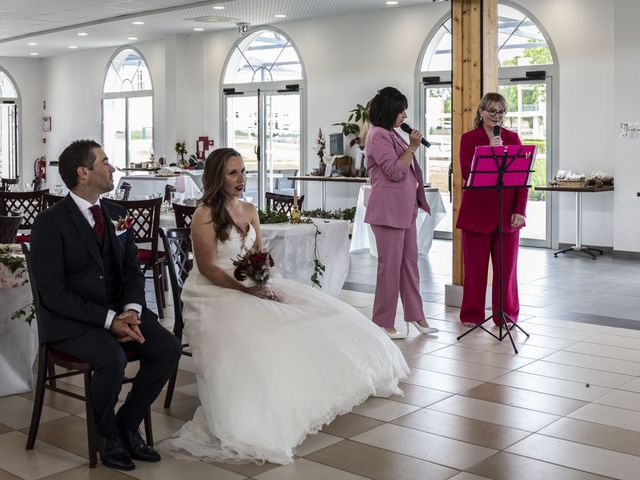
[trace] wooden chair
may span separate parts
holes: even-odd
[[[175,203],[172,204],[176,222],[176,228],[190,228],[192,218],[197,206],[191,206]]]
[[[47,193],[44,197],[44,202],[43,209],[49,208],[58,202],[64,199],[65,197],[61,195],[57,195],[49,193]]]
[[[15,243],[16,239],[17,232],[20,224],[22,222],[23,216],[22,214],[15,212],[9,212],[15,214],[5,215],[0,215],[0,244],[8,244]]]
[[[182,342],[182,354],[191,357],[192,353],[186,349],[189,347],[188,343],[183,343],[182,338],[184,325],[182,315],[183,305],[181,299],[181,294],[184,283],[193,265],[193,259],[191,258],[192,246],[190,236],[190,228],[176,228],[174,229],[160,229],[160,234],[166,254],[166,265],[169,273],[169,277],[171,285],[174,309],[174,334]],[[164,404],[164,408],[170,408],[178,371],[178,366],[170,378],[167,385],[167,391]]]
[[[40,421],[43,405],[45,390],[50,390],[85,402],[89,464],[89,468],[95,468],[97,463],[97,447],[95,417],[90,387],[93,370],[89,363],[79,358],[59,351],[40,340],[32,416],[26,447],[26,451],[34,448]],[[22,243],[22,249],[25,256],[37,322],[39,324],[41,320],[39,296],[37,285],[37,279],[32,269],[29,243]],[[70,390],[67,390],[56,380],[80,374],[84,376],[84,395],[80,395]],[[150,409],[145,416],[144,421],[146,441],[149,445],[153,445],[153,438]],[[124,343],[123,345],[128,362],[138,361],[137,356]],[[55,366],[60,366],[68,371],[56,374]],[[130,383],[134,379],[123,377],[123,383]],[[38,324],[38,332],[43,331]]]
[[[164,186],[166,187],[165,188],[163,200],[164,202],[171,203],[173,199],[172,193],[174,195],[176,191],[176,187],[168,184]]]
[[[267,209],[277,213],[281,213],[290,214],[291,210],[293,206],[294,197],[291,195],[275,194],[277,193],[266,192],[265,196],[267,203]],[[298,208],[301,212],[304,198],[304,194],[298,197]]]
[[[131,190],[132,186],[130,183],[126,182],[122,182],[122,183],[119,188],[123,191],[123,200],[129,200]]]
[[[0,191],[4,192],[8,192],[14,185],[18,185],[20,177],[18,176],[15,178],[1,178],[0,181]]]
[[[165,300],[163,287],[164,283],[164,253],[158,250],[160,212],[162,201],[161,196],[152,199],[138,200],[119,200],[109,199],[105,201],[119,205],[126,209],[128,215],[134,218],[133,226],[136,244],[150,244],[150,248],[138,248],[138,256],[144,272],[151,271],[156,299],[159,318],[164,318],[163,309],[165,305]]]
[[[46,189],[35,192],[0,192],[0,215],[8,215],[8,212],[21,212],[24,217],[20,225],[19,230],[30,230],[36,217],[45,207],[44,196],[50,192]],[[30,234],[18,234],[16,239],[18,243],[26,242],[30,242]]]

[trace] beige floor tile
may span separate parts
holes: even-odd
[[[413,357],[440,350],[449,346],[449,343],[441,343],[435,340],[427,340],[422,336],[418,337],[414,337],[399,341],[394,342],[402,352],[407,360]]]
[[[479,335],[483,332],[478,333],[474,333],[460,340],[460,346],[491,352],[515,355],[511,343],[507,337],[501,342],[494,339],[487,334]],[[517,345],[519,358],[539,359],[548,356],[557,350],[518,342]]]
[[[188,372],[193,373],[196,371],[195,370],[192,357],[182,355],[179,361],[179,372]],[[183,340],[186,342],[186,339]]]
[[[420,369],[412,369],[408,378],[404,380],[404,383],[412,384],[452,393],[457,393],[474,387],[483,382],[463,378]]]
[[[512,354],[506,354],[483,351],[471,348],[466,348],[461,345],[455,345],[432,352],[432,356],[439,356],[467,362],[473,362],[477,364],[515,370],[535,360],[518,356]]]
[[[304,457],[316,451],[337,443],[344,440],[342,438],[321,432],[319,432],[313,435],[307,436],[303,443],[296,448],[294,454],[299,457]]]
[[[594,403],[592,403],[568,415],[573,418],[611,426],[640,432],[640,412],[628,409]]]
[[[85,459],[66,451],[41,441],[37,441],[33,450],[29,451],[25,450],[27,436],[21,432],[15,431],[0,435],[0,469],[4,470],[25,480],[33,480],[64,471],[88,463]]]
[[[598,398],[595,403],[607,405],[631,410],[640,411],[640,394],[638,393],[619,390],[615,390],[607,394]]]
[[[558,396],[551,394],[546,394],[509,386],[492,383],[485,383],[461,393],[461,395],[497,403],[539,411],[556,415],[566,415],[588,404],[587,402]]]
[[[576,340],[561,338],[545,335],[541,335],[526,331],[530,333],[530,337],[526,341],[527,346],[535,346],[554,349],[563,349],[575,344],[579,341]],[[528,326],[524,326],[525,330]],[[504,340],[508,340],[508,338]]]
[[[59,393],[47,390],[44,396],[44,405],[66,413],[75,414],[85,412],[86,410],[85,402]],[[80,395],[84,395],[84,390],[81,388],[74,385],[69,385],[69,388],[72,392]],[[20,395],[29,400],[33,400],[34,393],[33,391]]]
[[[425,408],[396,420],[391,423],[419,430],[494,449],[501,450],[528,436],[529,432],[506,427],[499,425]]]
[[[488,381],[509,372],[511,370],[464,361],[426,354],[412,359],[407,363],[413,368],[420,368],[426,370],[467,378],[483,381]]]
[[[350,413],[336,417],[332,423],[323,427],[322,432],[343,438],[349,438],[356,435],[381,425],[383,422],[370,418]]]
[[[196,409],[200,404],[199,398],[181,393],[183,392],[174,391],[173,400],[172,398],[171,406],[167,409],[164,408],[165,392],[160,395],[152,405],[152,410],[164,415],[179,419],[183,421],[187,421],[192,419]]]
[[[610,477],[603,477],[564,467],[559,465],[555,465],[523,456],[501,452],[496,455],[470,468],[469,471],[496,480],[539,480],[543,479],[554,480],[604,480]]]
[[[580,342],[567,348],[568,351],[599,357],[636,362],[640,362],[640,350],[631,349],[613,346],[602,345],[590,343]]]
[[[0,423],[15,429],[20,429],[30,425],[33,406],[33,402],[19,395],[13,395],[0,398]],[[40,423],[44,423],[49,421],[68,416],[68,413],[44,406],[42,412]]]
[[[585,383],[552,378],[521,372],[512,372],[492,381],[496,383],[543,393],[551,394],[569,398],[587,401],[592,401],[610,392],[612,390],[604,387],[594,386],[587,387]]]
[[[543,360],[538,360],[519,369],[520,372],[524,372],[539,375],[585,383],[592,385],[597,385],[609,388],[616,388],[632,380],[632,376],[600,371],[576,366],[564,365]]]
[[[518,429],[530,432],[534,432],[547,425],[557,420],[558,416],[517,407],[495,403],[468,397],[457,395],[427,407],[429,409],[504,426]]]
[[[65,450],[88,460],[87,426],[85,419],[75,416],[69,416],[41,424],[38,429],[37,440],[41,441]],[[29,427],[20,430],[26,435],[28,435]]]
[[[612,426],[569,418],[563,418],[539,431],[538,433],[563,439],[632,455],[640,458],[640,432]]]
[[[15,476],[10,473],[5,471],[5,470],[0,469],[0,480],[20,480],[20,477]]]
[[[127,475],[142,480],[173,480],[177,479],[202,480],[243,480],[245,477],[205,462],[193,460],[179,460],[169,455],[164,455],[161,462],[155,463],[136,462],[136,469],[132,471],[127,472]]]
[[[441,400],[451,395],[450,393],[410,384],[404,383],[400,383],[400,387],[403,391],[403,395],[394,395],[388,398],[391,400],[421,407],[426,406]]]
[[[45,477],[39,480],[131,480],[132,477],[113,469],[111,469],[104,467],[98,462],[97,468],[92,469],[88,468],[88,465],[81,466],[60,473]]]
[[[188,384],[178,387],[175,388],[175,391],[178,391],[187,395],[190,395],[196,397],[198,396],[197,383],[190,383],[192,384]]]
[[[578,366],[591,369],[617,373],[634,376],[640,376],[640,362],[636,362],[598,357],[585,354],[566,351],[560,351],[544,358],[545,361],[553,362],[568,365]]]
[[[256,480],[348,480],[361,480],[365,478],[361,476],[350,473],[304,459],[298,459],[295,463],[288,465],[279,467],[264,473],[254,476]]]
[[[386,424],[352,438],[352,440],[377,447],[442,465],[462,470],[494,454],[496,450],[483,447],[429,433],[390,424]]]
[[[387,422],[408,414],[419,409],[419,407],[382,398],[372,397],[362,404],[357,406],[352,410],[355,414],[372,418],[382,421]]]
[[[450,478],[456,471],[452,469],[439,465],[359,443],[351,441],[345,441],[316,452],[306,457],[309,460],[375,480],[436,480]]]
[[[562,326],[540,325],[533,323],[528,323],[524,329],[532,336],[545,336],[578,341],[583,341],[594,336],[593,332],[577,330],[569,328],[563,328]]]
[[[0,434],[6,433],[13,430],[13,429],[3,424],[0,424]]]
[[[225,470],[235,473],[244,477],[249,477],[253,478],[257,475],[279,467],[281,465],[266,462],[260,465],[252,462],[251,463],[241,464],[235,465],[237,464],[210,463],[213,465]]]
[[[630,336],[626,335],[626,330],[622,330],[620,335],[604,334],[597,334],[592,336],[585,340],[586,342],[617,347],[640,350],[640,338]]]
[[[640,378],[635,378],[631,380],[618,388],[621,390],[629,391],[633,392],[640,393]]]
[[[540,460],[599,475],[612,477],[623,480],[637,480],[640,469],[640,457],[625,454],[555,438],[537,434],[533,435],[508,448],[507,452],[530,457]]]
[[[177,431],[185,422],[178,419],[167,416],[154,411],[151,411],[151,417],[154,440],[159,441],[168,437]]]
[[[372,307],[373,305],[375,296],[372,294],[361,292],[353,291],[341,290],[338,295],[339,299],[355,307],[359,308]]]
[[[477,475],[465,472],[462,472],[450,478],[449,480],[492,480],[487,477],[484,477]]]

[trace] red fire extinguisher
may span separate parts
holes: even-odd
[[[39,158],[34,162],[34,176],[37,178],[41,178],[46,181],[46,158],[47,157],[43,156]]]

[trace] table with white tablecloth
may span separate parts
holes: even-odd
[[[196,199],[202,197],[202,192],[190,176],[186,175],[170,176],[166,177],[158,176],[124,176],[120,178],[116,190],[120,188],[123,182],[127,182],[131,185],[130,200],[147,198],[150,196],[164,196],[166,185],[170,185],[176,188],[173,201],[182,202],[189,199]]]
[[[421,209],[418,209],[418,215],[416,220],[417,240],[419,254],[425,256],[427,255],[431,246],[435,229],[438,224],[446,215],[446,211],[438,188],[426,188],[425,191],[426,198],[431,210],[431,216]],[[358,197],[350,247],[351,252],[367,248],[372,256],[377,257],[377,248],[374,234],[369,224],[364,223],[364,219],[366,211],[365,200],[371,189],[371,185],[363,185],[360,189]]]
[[[24,269],[19,269],[12,273],[5,265],[0,264],[0,373],[0,397],[27,392],[33,390],[33,378],[32,369],[38,348],[37,328],[34,320],[30,327],[22,318],[13,320],[9,317],[17,310],[28,305],[33,301],[29,283],[24,283],[28,276]]]

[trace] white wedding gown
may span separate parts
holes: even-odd
[[[175,456],[187,456],[228,463],[269,462],[283,464],[292,463],[295,447],[338,415],[347,413],[370,396],[387,396],[401,393],[397,383],[408,374],[409,369],[400,351],[382,331],[356,309],[311,287],[290,280],[274,279],[271,283],[282,302],[269,301],[235,290],[216,286],[200,274],[195,264],[183,289],[185,332],[192,349],[200,403],[193,419],[160,446]],[[233,276],[232,260],[252,246],[255,240],[255,231],[251,226],[245,239],[236,229],[232,229],[229,240],[217,244],[217,264]]]

